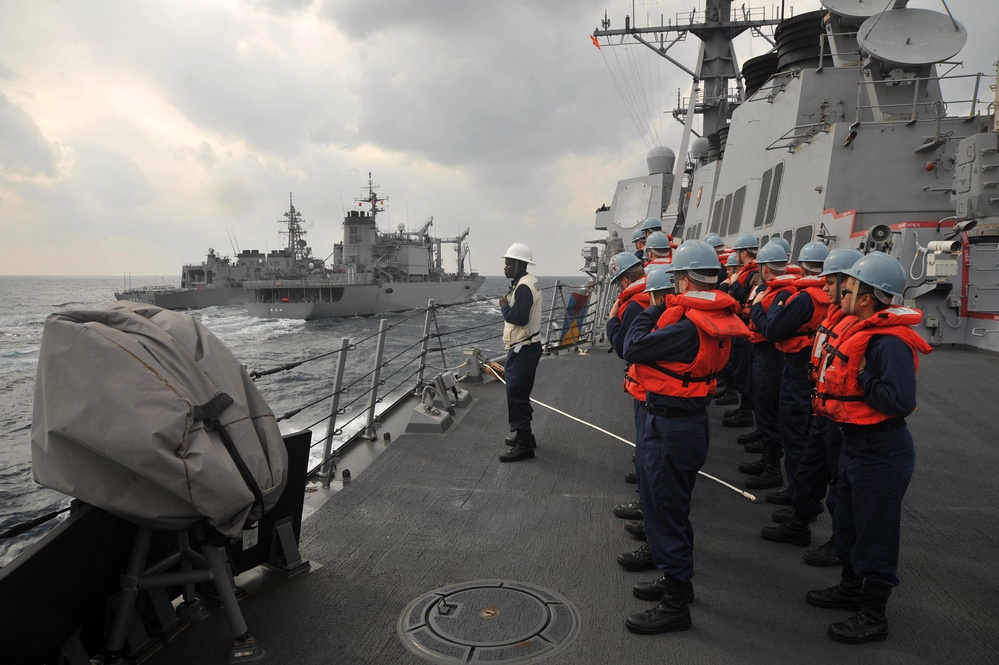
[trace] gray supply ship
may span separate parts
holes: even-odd
[[[429,218],[417,232],[407,232],[401,223],[396,232],[384,232],[377,227],[377,218],[387,200],[379,196],[369,174],[365,197],[357,200],[361,210],[349,210],[343,222],[343,241],[334,246],[333,263],[328,266],[311,258],[300,220],[286,215],[288,244],[285,252],[288,262],[285,267],[273,266],[269,255],[268,268],[272,278],[245,281],[243,285],[247,293],[247,310],[251,315],[264,318],[316,319],[404,311],[421,307],[431,300],[444,305],[459,303],[472,299],[486,278],[465,270],[468,229],[455,238],[437,238],[428,233],[434,218]],[[443,267],[442,244],[455,244],[457,272],[449,273]]]
[[[242,287],[243,281],[263,275],[264,255],[257,250],[240,251],[234,259],[219,255],[210,247],[205,260],[199,263],[187,264],[182,267],[180,287],[170,286],[156,286],[126,287],[122,292],[115,292],[115,299],[146,303],[172,310],[197,309],[206,307],[240,305],[246,303],[246,294]]]
[[[706,12],[687,13],[657,27],[612,29],[607,18],[593,39],[661,49],[690,34],[703,41],[692,94],[680,116],[689,128],[672,173],[669,150],[653,150],[648,175],[621,180],[611,205],[598,208],[594,227],[624,237],[649,214],[662,216],[678,237],[690,239],[715,230],[730,240],[740,233],[787,236],[797,251],[808,239],[894,254],[908,268],[911,281],[905,297],[925,312],[919,331],[939,349],[920,362],[918,410],[907,419],[920,453],[902,517],[902,585],[892,597],[890,637],[882,644],[853,647],[830,642],[825,627],[851,613],[809,607],[803,593],[836,584],[840,570],[805,566],[797,550],[759,538],[773,506],[748,502],[719,483],[698,480],[690,515],[697,534],[693,628],[685,633],[644,638],[625,631],[624,616],[652,606],[632,598],[631,586],[659,575],[625,572],[613,557],[636,547],[610,509],[635,497],[620,477],[630,466],[633,407],[620,388],[622,364],[608,349],[601,330],[615,293],[597,247],[584,248],[585,270],[594,280],[574,341],[565,343],[557,289],[544,333],[545,353],[534,391],[537,459],[510,465],[497,461],[507,418],[505,392],[469,348],[459,369],[425,378],[427,333],[415,391],[387,408],[333,458],[324,454],[325,487],[304,487],[310,439],[304,432],[285,437],[290,477],[280,505],[239,539],[227,541],[228,570],[218,563],[216,543],[193,541],[173,555],[156,539],[149,566],[132,554],[136,526],[84,505],[0,573],[0,650],[10,662],[87,664],[113,641],[123,661],[153,663],[548,663],[564,665],[650,662],[872,664],[994,661],[999,625],[995,511],[992,507],[999,453],[994,444],[990,386],[999,378],[999,342],[999,236],[995,215],[998,155],[994,104],[976,100],[995,80],[971,75],[962,115],[949,117],[937,65],[956,56],[965,31],[948,15],[907,8],[898,0],[883,12],[860,0],[824,0],[825,12],[778,20],[721,0],[706,0]],[[729,480],[745,454],[720,425],[722,406],[709,407],[712,445],[704,471]],[[776,26],[774,52],[738,71],[731,41],[737,34]],[[351,481],[343,469],[380,450],[381,455]],[[382,357],[357,352],[373,364],[372,388],[379,386]],[[204,584],[204,552],[218,584]],[[703,116],[703,141],[695,140],[694,116]],[[336,401],[330,409],[329,437],[340,409]],[[812,528],[828,533],[828,515]],[[235,603],[229,571],[242,598]]]

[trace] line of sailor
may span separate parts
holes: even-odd
[[[818,241],[804,245],[791,265],[789,244],[778,236],[762,247],[750,233],[737,237],[730,252],[717,234],[677,245],[660,230],[661,220],[650,216],[636,230],[633,239],[639,251],[614,255],[608,273],[621,290],[605,325],[612,348],[628,365],[624,388],[633,399],[636,434],[635,470],[625,479],[636,484],[638,500],[614,507],[614,515],[629,520],[624,529],[647,544],[617,557],[626,571],[657,570],[659,578],[633,586],[636,598],[659,602],[655,607],[626,616],[626,628],[640,635],[690,629],[689,605],[693,600],[693,530],[689,518],[693,484],[708,455],[708,404],[740,404],[725,414],[724,426],[757,428],[737,441],[762,454],[758,461],[741,465],[749,488],[781,487],[787,474],[788,487],[767,494],[767,502],[789,506],[772,513],[776,526],[764,527],[760,535],[770,541],[806,546],[811,542],[810,526],[825,507],[832,517],[833,537],[802,557],[811,565],[842,566],[839,584],[804,594],[808,605],[856,612],[826,629],[831,640],[854,644],[882,640],[889,635],[885,609],[897,577],[902,500],[914,469],[913,440],[904,420],[915,408],[917,356],[932,349],[912,328],[923,316],[917,309],[891,305],[906,289],[906,274],[898,260],[884,253],[828,248]]]

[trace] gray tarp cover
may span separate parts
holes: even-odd
[[[105,310],[57,312],[47,317],[40,350],[31,437],[34,478],[37,482],[133,521],[163,528],[179,528],[203,516],[224,535],[238,536],[248,517],[259,518],[259,508],[249,515],[255,499],[217,433],[205,431],[204,421],[195,420],[191,411],[223,391],[235,400],[219,417],[262,492],[266,510],[276,504],[286,481],[287,457],[275,417],[234,355],[193,316],[138,303],[120,302]]]

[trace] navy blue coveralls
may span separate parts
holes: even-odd
[[[881,586],[894,587],[900,583],[897,576],[902,500],[914,472],[915,456],[913,439],[903,419],[916,409],[916,375],[912,350],[903,340],[890,335],[872,336],[865,355],[867,367],[859,373],[864,392],[864,401],[872,407],[895,418],[873,426],[853,426],[842,423],[843,441],[837,485],[837,505],[833,517],[833,532],[837,554],[841,560],[850,562],[855,574]]]
[[[619,320],[616,316],[607,320],[606,333],[612,347],[619,357],[624,358],[624,343],[628,332],[634,320],[644,309],[639,302],[632,300],[627,305]],[[646,416],[644,404],[637,399],[633,399],[633,413],[635,422],[636,444],[642,439]],[[641,497],[640,487],[636,487],[637,491]],[[640,476],[636,468],[636,477]],[[642,482],[639,477],[638,484]]]
[[[732,338],[730,359],[725,371],[731,373],[732,386],[746,402],[747,406],[751,403],[750,380],[752,363],[751,354],[751,345],[744,337]],[[745,306],[751,290],[750,284],[758,273],[758,270],[754,270],[749,273],[744,287],[737,281],[733,282],[728,289],[729,293],[741,306]]]
[[[769,341],[769,314],[761,304],[754,304],[750,310],[750,317],[758,332],[767,339],[763,341],[750,344],[751,348],[750,356],[752,365],[750,391],[757,428],[763,437],[764,455],[777,466],[783,453],[779,406],[784,359],[784,354],[775,347],[773,342]],[[780,308],[791,295],[787,290],[776,295],[770,306],[770,311]]]
[[[796,489],[799,485],[800,463],[805,453],[811,417],[811,386],[808,376],[808,364],[811,353],[811,346],[795,353],[783,353],[783,365],[780,378],[779,399],[779,427],[784,454],[784,463],[789,486]],[[765,321],[757,316],[757,305],[752,308],[751,315],[758,330],[771,342],[780,342],[796,334],[813,317],[814,307],[812,298],[803,293],[800,297],[785,299],[771,307]]]
[[[517,432],[527,435],[532,433],[531,424],[533,409],[530,402],[530,396],[534,385],[537,367],[542,353],[542,345],[536,336],[523,345],[518,353],[516,347],[509,349],[504,366],[510,432]],[[529,322],[534,299],[530,287],[522,284],[516,288],[513,308],[508,304],[502,305],[501,310],[504,321],[517,326],[526,326]],[[526,273],[522,273],[513,278],[511,286],[516,283]]]
[[[693,578],[693,531],[689,518],[692,492],[698,472],[705,464],[709,442],[709,432],[706,408],[712,397],[683,398],[649,392],[647,399],[648,413],[642,438],[636,450],[636,458],[646,537],[653,560],[660,571],[678,582],[685,582]],[[624,346],[624,357],[627,362],[649,364],[663,360],[691,363],[699,352],[699,336],[693,323],[686,319],[658,330],[651,330],[666,309],[660,305],[649,307],[636,317],[627,335]]]

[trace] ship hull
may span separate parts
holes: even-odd
[[[325,285],[312,283],[299,287],[290,281],[269,283],[265,288],[258,283],[248,289],[249,299],[246,305],[249,315],[262,318],[315,319],[370,315],[380,313],[405,311],[426,306],[429,299],[440,305],[450,305],[471,300],[486,278],[477,276],[472,278],[442,282],[400,282],[380,284],[337,284]]]
[[[247,303],[247,292],[242,288],[207,288],[205,289],[150,290],[138,290],[115,293],[116,299],[151,304],[161,308],[173,310],[196,309],[214,306],[233,306]]]

